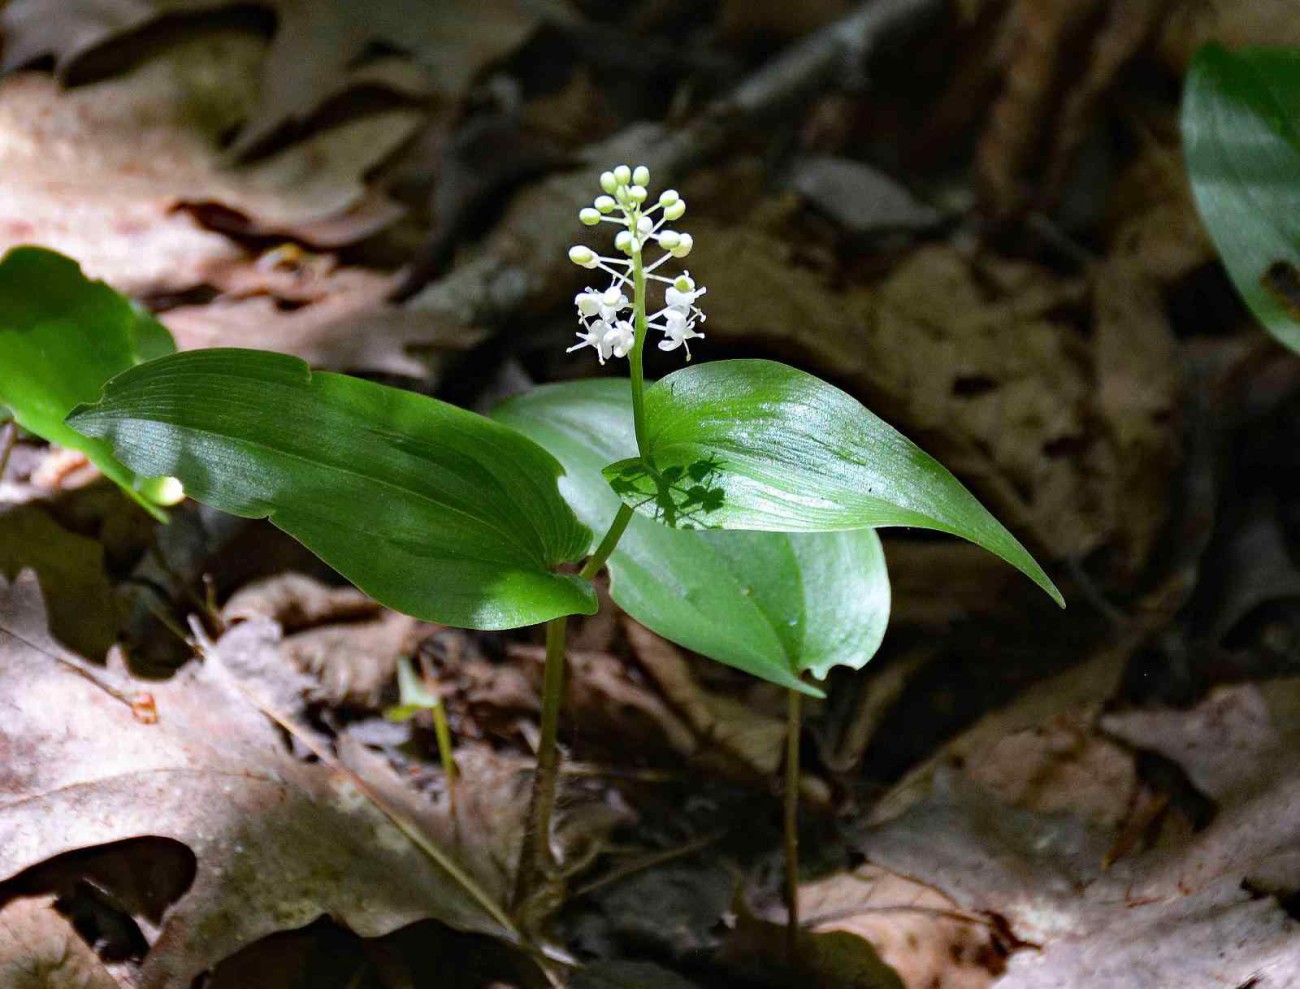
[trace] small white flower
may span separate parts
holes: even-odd
[[[600,254],[581,244],[569,249],[570,260],[584,268],[601,270],[611,277],[605,289],[588,286],[573,298],[581,326],[570,352],[591,346],[602,364],[611,356],[625,358],[646,343],[638,339],[634,319],[645,318],[644,328],[660,330],[665,337],[657,346],[666,352],[684,347],[690,360],[689,341],[705,336],[695,328],[706,319],[697,302],[706,292],[686,273],[673,277],[658,272],[667,262],[686,257],[694,248],[691,234],[665,227],[683,216],[687,205],[676,190],[668,189],[660,194],[654,206],[648,208],[650,172],[647,166],[619,165],[600,175],[601,195],[579,212],[579,220],[591,227],[610,221],[616,225],[614,257]],[[665,305],[647,318],[646,288],[663,287]],[[657,246],[664,254],[656,258],[642,256]],[[627,295],[634,284],[640,294],[632,302]]]
[[[628,307],[630,303],[626,295],[622,293],[617,285],[606,290],[599,298],[599,304],[598,311],[601,319],[606,322],[613,322],[620,311]]]
[[[691,355],[688,342],[690,339],[703,338],[704,334],[697,332],[694,328],[695,322],[679,309],[668,309],[664,314],[664,324],[662,328],[666,338],[657,345],[661,351],[672,351],[681,346],[685,346],[688,361]]]
[[[703,287],[697,288],[693,279],[686,273],[676,279],[665,291],[665,302],[667,306],[688,313],[696,304],[696,300],[708,291]]]
[[[611,328],[607,322],[605,326],[609,327],[602,338],[602,343],[615,357],[623,358],[631,351],[635,343],[635,335],[634,330],[630,322],[626,320],[619,320]]]
[[[597,320],[589,324],[584,324],[582,330],[577,333],[580,342],[568,348],[566,352],[571,353],[589,346],[596,350],[599,362],[603,365],[610,355],[611,349],[604,340],[610,328],[608,323]]]
[[[589,318],[598,315],[601,309],[601,296],[594,292],[589,286],[585,291],[577,294],[574,298],[574,302],[580,317]]]

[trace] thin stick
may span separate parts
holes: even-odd
[[[787,909],[787,961],[793,968],[797,961],[800,924],[798,897],[799,875],[799,837],[798,833],[799,813],[800,746],[802,703],[802,693],[792,689],[788,693],[788,704],[784,792],[783,796],[784,812],[785,897]]]
[[[454,758],[451,733],[441,690],[437,683],[427,657],[421,655],[419,659],[421,675],[427,690],[436,698],[437,702],[431,709],[437,747],[446,782],[451,815],[457,840],[461,839],[457,794],[459,770]]]
[[[546,651],[537,765],[529,803],[527,822],[513,899],[513,908],[517,917],[524,911],[534,892],[556,872],[551,845],[551,823],[556,802],[559,771],[558,728],[564,693],[566,618],[561,616],[546,623]]]
[[[2,476],[6,468],[17,439],[17,427],[15,422],[9,420],[0,431],[0,476]]]

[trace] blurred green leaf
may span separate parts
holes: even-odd
[[[78,404],[96,400],[108,379],[142,361],[175,350],[173,339],[161,323],[101,282],[86,278],[75,261],[43,248],[21,247],[9,251],[0,262],[0,401],[22,428],[55,444],[84,453],[99,469],[160,520],[166,519],[154,502],[168,503],[175,489],[164,480],[140,477],[118,461],[104,443],[81,435],[65,424],[65,417]]]
[[[1186,82],[1181,124],[1188,173],[1200,214],[1234,284],[1255,315],[1271,333],[1292,350],[1300,350],[1300,122],[1300,49],[1247,48],[1233,53],[1213,44],[1196,55]]]
[[[821,678],[836,664],[860,669],[877,650],[889,619],[889,587],[882,548],[872,530],[819,533],[798,533],[673,530],[636,515],[608,562],[612,598],[628,613],[654,631],[701,654],[773,682],[814,693],[797,679],[805,670]],[[560,488],[585,524],[595,533],[607,528],[620,502],[601,475],[605,463],[636,451],[627,381],[595,380],[540,387],[500,405],[492,414],[545,446],[566,467]]]
[[[604,474],[620,498],[643,514],[673,527],[818,532],[885,526],[909,526],[938,530],[965,538],[1016,566],[1063,606],[1060,592],[1019,542],[941,465],[843,391],[811,375],[779,363],[761,360],[728,360],[687,367],[650,386],[646,392],[648,450],[654,469],[634,457],[606,466]]]
[[[68,421],[80,431],[108,442],[118,457],[138,471],[178,476],[192,497],[232,514],[272,521],[378,601],[419,618],[462,627],[509,628],[597,610],[594,593],[586,580],[552,571],[555,565],[580,559],[591,537],[562,499],[556,485],[561,466],[534,442],[491,420],[426,397],[339,374],[314,373],[298,358],[253,350],[216,349],[173,355],[132,369],[110,381],[99,404],[79,408]]]

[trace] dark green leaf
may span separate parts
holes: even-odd
[[[877,651],[889,617],[889,586],[880,542],[872,530],[820,533],[797,533],[672,530],[639,515],[633,519],[608,564],[613,599],[639,622],[696,652],[784,686],[799,687],[798,673],[806,671],[823,678],[835,664],[859,668]],[[600,380],[542,387],[501,405],[493,416],[534,438],[560,460],[567,471],[560,484],[570,504],[594,533],[606,529],[620,504],[600,473],[606,463],[636,450],[627,381]]]
[[[1186,85],[1182,117],[1183,141],[1188,172],[1201,216],[1237,289],[1262,324],[1289,348],[1300,350],[1300,200],[1300,50],[1251,48],[1232,53],[1216,45],[1203,48],[1194,59]]]
[[[78,404],[96,400],[106,380],[147,358],[175,349],[169,333],[155,319],[101,282],[85,278],[76,262],[44,248],[22,247],[10,250],[0,262],[0,401],[24,429],[49,441],[85,453],[96,466],[158,518],[166,519],[155,504],[162,480],[139,477],[118,461],[105,444],[78,434],[64,423],[65,416]]]
[[[555,482],[561,466],[532,441],[483,417],[422,396],[343,375],[311,372],[302,360],[264,351],[222,349],[180,354],[143,364],[110,381],[99,404],[79,409],[69,420],[79,430],[109,442],[120,459],[140,472],[176,475],[193,498],[235,515],[268,518],[381,603],[423,619],[472,628],[505,628],[536,623],[570,613],[594,613],[597,604],[588,581],[552,572],[553,565],[580,559],[591,537],[561,498]]]
[[[647,438],[653,470],[634,457],[608,466],[604,474],[621,498],[640,512],[674,527],[815,532],[886,526],[911,526],[953,533],[987,549],[1021,570],[1062,605],[1060,593],[1027,551],[944,467],[844,392],[805,372],[769,360],[732,360],[687,367],[650,386],[646,392]]]

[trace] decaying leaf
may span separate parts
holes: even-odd
[[[7,989],[125,989],[107,969],[91,947],[78,934],[69,919],[57,910],[52,896],[14,898],[0,906],[0,984]]]
[[[0,803],[0,880],[64,852],[144,835],[172,838],[190,847],[198,862],[194,884],[168,914],[143,966],[143,985],[160,989],[188,987],[198,973],[258,937],[329,914],[364,936],[375,936],[429,916],[463,929],[500,934],[505,918],[413,843],[354,782],[319,764],[298,763],[287,754],[279,729],[255,706],[215,652],[203,665],[190,665],[168,682],[140,684],[99,671],[79,672],[60,660],[47,635],[44,611],[34,579],[25,576],[0,590],[0,676],[10,713],[0,723],[3,776]],[[132,698],[147,690],[154,717],[142,717]]]
[[[1195,711],[1127,712],[1108,715],[1101,722],[1108,734],[1173,759],[1220,805],[1214,821],[1200,833],[1173,832],[1150,849],[1124,855],[1106,871],[1121,824],[1111,813],[1096,814],[1076,776],[1057,777],[1055,800],[1041,791],[1029,801],[986,775],[996,746],[968,768],[946,768],[931,776],[929,792],[897,816],[881,821],[864,836],[862,848],[873,864],[916,878],[942,891],[964,910],[1001,917],[1018,940],[1035,945],[1012,955],[1000,986],[1033,989],[1049,986],[1105,985],[1123,989],[1152,989],[1174,985],[1248,984],[1281,989],[1300,977],[1300,927],[1273,897],[1290,895],[1300,884],[1300,845],[1296,829],[1300,784],[1294,771],[1296,688],[1295,680],[1220,691]],[[1038,761],[1012,749],[1006,763],[1033,777]],[[1125,788],[1102,774],[1097,781],[1119,801]],[[987,739],[995,725],[991,721],[977,732]]]
[[[222,281],[222,270],[245,263],[244,251],[226,237],[201,228],[180,206],[212,202],[247,219],[257,231],[289,234],[371,203],[362,176],[410,136],[423,118],[417,110],[393,109],[340,123],[253,165],[233,169],[224,163],[220,140],[247,113],[257,95],[255,72],[266,43],[259,36],[231,29],[180,42],[122,76],[66,92],[49,76],[22,72],[0,81],[0,166],[7,178],[0,196],[0,247],[36,242],[80,260],[89,273],[132,295],[162,295]]]
[[[104,552],[100,543],[65,530],[37,505],[22,505],[0,511],[0,580],[14,580],[21,570],[29,568],[35,571],[48,606],[51,634],[70,650],[90,658],[101,658],[114,641],[117,627],[115,600],[104,569]]]
[[[327,0],[261,0],[257,4],[275,15],[277,30],[259,73],[254,65],[247,78],[261,90],[255,111],[250,104],[240,146],[251,148],[286,123],[302,122],[329,100],[357,87],[378,85],[409,97],[432,94],[458,99],[482,68],[513,50],[535,29],[546,4],[539,0],[527,5],[501,0],[443,0],[435,5],[417,0]],[[237,0],[19,0],[6,7],[3,22],[7,37],[4,66],[11,69],[52,54],[61,77],[76,77],[81,60],[106,44],[125,39],[167,14],[192,14],[238,6]],[[377,45],[413,54],[428,71],[424,76],[396,59],[369,57]],[[563,12],[561,5],[552,3],[551,13]]]
[[[1006,969],[1006,950],[990,919],[961,911],[954,901],[936,889],[868,864],[801,885],[798,893],[804,928],[801,938],[801,976],[825,987],[853,986],[868,989],[988,989]],[[743,915],[722,952],[733,959],[745,954],[778,966],[784,964],[785,941],[781,924]]]
[[[387,303],[395,284],[393,277],[364,269],[342,268],[323,276],[307,276],[287,293],[277,284],[230,292],[206,304],[174,307],[160,317],[185,351],[217,346],[270,348],[300,357],[313,366],[379,372],[422,379],[429,370],[419,355],[437,351],[469,349],[484,338],[483,330],[444,322],[430,314],[410,311]]]

